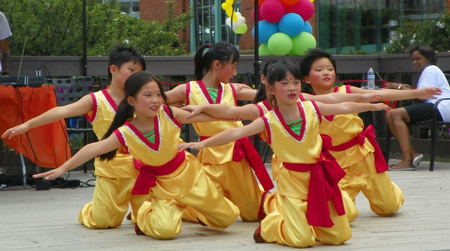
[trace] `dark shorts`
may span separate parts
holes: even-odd
[[[424,121],[431,120],[433,116],[433,108],[434,104],[430,103],[421,103],[423,104],[418,104],[404,107],[406,110],[410,118],[410,123],[420,122]],[[438,121],[442,121],[442,118],[438,110],[437,119]]]

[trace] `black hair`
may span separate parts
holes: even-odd
[[[240,57],[238,49],[231,43],[223,42],[224,41],[212,44],[206,44],[201,46],[197,51],[194,57],[195,69],[195,75],[197,80],[201,80],[204,76],[204,75],[210,68],[213,62],[217,60],[221,63],[224,64],[232,60],[231,63],[238,62]]]
[[[121,44],[116,44],[113,48],[110,53],[109,58],[108,71],[108,76],[111,81],[112,79],[112,75],[109,68],[111,65],[115,65],[118,69],[119,68],[124,64],[130,62],[138,63],[142,65],[142,70],[145,71],[146,69],[146,63],[144,59],[139,52],[135,49],[133,47]]]
[[[308,76],[310,72],[312,64],[317,60],[322,58],[326,58],[331,62],[333,66],[335,71],[337,71],[336,62],[333,56],[329,53],[320,49],[309,49],[302,59],[299,64],[300,71],[303,76]]]
[[[267,99],[266,89],[266,85],[261,83],[253,101],[254,104],[258,104],[257,103]],[[283,58],[279,57],[274,57],[265,63],[265,64],[262,71],[262,75],[266,77],[267,79],[267,73],[269,66],[277,62],[278,62]]]
[[[148,83],[153,81],[157,83],[160,90],[161,95],[165,103],[167,104],[167,98],[162,87],[161,83],[151,74],[147,72],[141,71],[143,72],[137,72],[129,76],[129,77],[125,82],[124,88],[125,92],[125,98],[121,101],[119,105],[115,116],[108,130],[102,139],[106,139],[116,130],[125,123],[128,119],[132,119],[134,116],[134,107],[128,103],[128,97],[132,97],[136,98],[137,94],[144,85]],[[100,160],[109,160],[113,159],[116,153],[116,149],[112,151],[99,156]],[[172,111],[169,106],[170,116],[173,117]]]
[[[270,86],[274,86],[275,82],[280,81],[286,78],[286,74],[289,72],[290,73],[294,76],[294,78],[301,80],[302,79],[302,75],[300,71],[289,59],[285,58],[280,58],[282,59],[278,62],[274,63],[269,66],[267,70],[267,76],[266,74],[267,84]],[[273,107],[277,106],[276,102],[276,98],[273,96],[271,96],[268,101]]]
[[[437,56],[435,50],[429,46],[424,45],[420,46],[413,46],[408,49],[410,58],[414,52],[417,51],[428,60],[431,65],[436,65],[437,61]]]

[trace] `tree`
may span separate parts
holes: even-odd
[[[82,1],[78,0],[1,0],[2,11],[8,18],[13,34],[9,41],[11,53],[17,56],[21,54],[24,43],[26,43],[25,56],[82,56]],[[168,56],[185,54],[184,46],[178,38],[177,32],[188,24],[192,17],[192,13],[186,13],[176,17],[173,12],[175,1],[167,1],[168,9],[166,20],[161,24],[155,21],[147,22],[130,17],[120,11],[120,7],[116,1],[87,0],[87,34],[88,56],[106,56],[113,45],[119,42],[127,41],[141,52],[144,56]]]
[[[450,14],[446,14],[438,20],[426,20],[419,24],[417,24],[407,20],[402,20],[400,27],[396,30],[399,32],[399,39],[392,42],[390,47],[385,50],[389,53],[405,53],[411,45],[427,45],[440,52],[445,52],[450,50]]]

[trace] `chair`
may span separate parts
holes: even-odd
[[[446,126],[450,126],[450,122],[437,121],[437,108],[440,102],[446,100],[450,100],[450,98],[443,98],[437,100],[433,107],[433,118],[430,120],[420,122],[412,123],[408,125],[415,126],[429,126],[431,130],[431,143],[430,162],[429,171],[434,171],[434,166],[436,150],[436,146],[438,133],[438,129]],[[386,142],[385,147],[385,158],[387,163],[389,161],[390,143],[392,136],[393,136],[391,131],[387,130]]]
[[[57,106],[62,106],[70,104],[77,101],[86,95],[92,92],[93,84],[92,77],[78,77],[74,78],[48,79],[48,84],[51,84],[55,86],[55,95],[57,102]],[[77,116],[70,118],[66,118],[66,127],[68,134],[68,138],[75,134],[83,134],[84,145],[89,143],[88,135],[92,139],[93,131],[92,126],[88,122],[84,116]],[[87,172],[87,166],[88,165],[84,164],[84,172]]]

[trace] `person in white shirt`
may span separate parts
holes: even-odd
[[[3,76],[9,76],[9,63],[10,55],[9,51],[8,38],[13,35],[12,34],[9,25],[8,21],[5,16],[1,11],[0,14],[0,56],[1,58],[0,71]]]
[[[415,122],[426,121],[432,119],[433,113],[433,107],[437,99],[428,99],[426,100],[418,100],[423,103],[394,109],[386,113],[386,121],[391,131],[398,141],[403,155],[401,162],[390,166],[390,170],[414,170],[420,163],[424,154],[417,153],[411,145],[409,130],[407,124]],[[442,90],[441,95],[435,98],[450,98],[450,89],[448,81],[446,77],[439,67],[436,66],[437,58],[436,52],[430,46],[415,46],[409,49],[410,56],[414,70],[421,73],[417,86],[417,89],[428,87],[436,87]],[[450,101],[443,101],[439,103],[438,109],[437,120],[446,122],[450,121]]]

